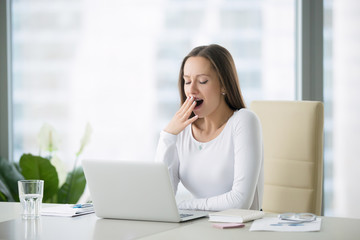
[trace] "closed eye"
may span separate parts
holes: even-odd
[[[200,81],[200,84],[205,84],[209,81],[207,80],[203,81]]]

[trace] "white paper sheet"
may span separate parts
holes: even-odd
[[[299,224],[292,224],[285,220],[280,220],[279,218],[273,217],[264,217],[266,218],[259,219],[254,221],[251,226],[249,231],[267,231],[288,232],[303,232],[316,231],[320,231],[321,227],[321,219],[319,218],[312,222],[308,222]]]
[[[86,214],[94,213],[94,211],[93,207],[81,208],[73,208],[73,205],[58,205],[60,206],[48,207],[43,207],[41,213],[41,215],[48,216],[54,216],[71,217],[80,216]]]

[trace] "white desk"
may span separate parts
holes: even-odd
[[[287,239],[295,240],[300,239],[327,239],[337,239],[341,240],[352,239],[360,239],[360,219],[322,217],[322,227],[320,232],[292,233],[270,232],[248,232],[252,223],[246,223],[246,228],[224,230],[213,228],[206,218],[180,224],[176,223],[168,223],[137,221],[113,220],[98,218],[93,214],[73,218],[61,217],[47,217],[43,216],[37,220],[22,220],[20,216],[20,203],[8,203],[0,202],[0,239],[59,239],[63,240],[80,239],[135,239],[140,238],[149,240],[154,239],[158,240],[165,239],[226,239],[272,239],[276,240]]]

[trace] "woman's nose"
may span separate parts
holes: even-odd
[[[198,93],[197,92],[198,90],[197,85],[195,81],[192,81],[190,85],[189,90],[190,94]]]

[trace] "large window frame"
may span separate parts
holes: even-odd
[[[12,91],[11,84],[11,48],[10,19],[10,8],[11,0],[6,0],[4,1],[0,1],[0,157],[5,158],[12,161],[12,122],[11,95]]]
[[[323,0],[311,1],[313,0],[297,0],[296,7],[296,60],[296,68],[297,94],[297,100],[304,100],[323,101],[323,8]]]

